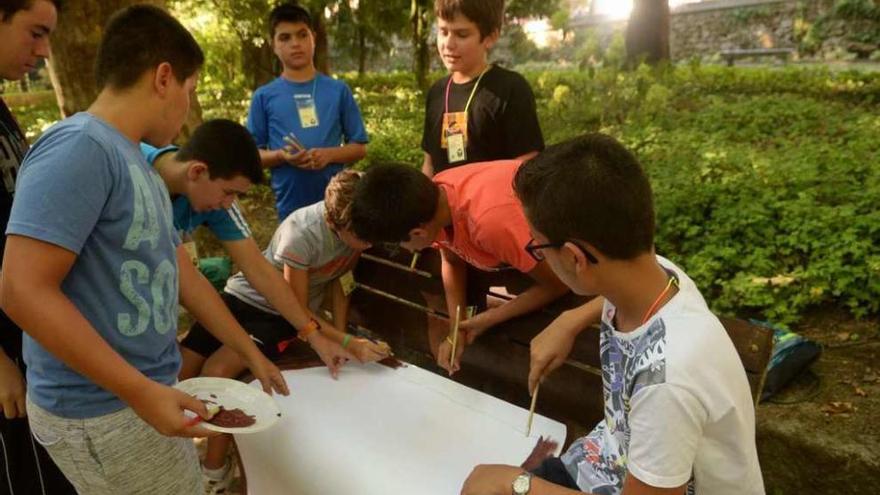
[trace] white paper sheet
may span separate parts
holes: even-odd
[[[325,367],[283,372],[292,393],[289,397],[275,396],[283,415],[275,427],[260,433],[236,436],[251,495],[398,495],[456,495],[470,471],[478,464],[491,463],[518,465],[528,456],[540,435],[564,442],[566,431],[565,425],[535,414],[530,438],[524,435],[529,411],[411,365],[395,369],[371,363],[371,365],[346,365],[337,381],[332,380]]]

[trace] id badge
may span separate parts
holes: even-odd
[[[450,134],[459,133],[462,135],[465,148],[467,144],[468,127],[467,116],[466,112],[451,112],[449,113],[444,113],[443,115],[441,131],[441,149],[448,149],[448,144],[447,139]]]
[[[318,127],[319,121],[314,99],[308,95],[296,95],[295,99],[301,127],[304,128],[311,128]]]
[[[350,295],[354,291],[356,287],[356,283],[352,271],[349,271],[340,277],[340,281],[343,292],[346,297]]]
[[[447,133],[447,146],[448,163],[454,163],[464,161],[466,160],[466,151],[464,134],[460,132]]]
[[[199,259],[197,247],[195,241],[191,239],[182,242],[183,246],[187,253],[193,265],[198,266],[198,259]]]

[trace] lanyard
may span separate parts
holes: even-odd
[[[318,77],[317,73],[313,79],[313,86],[311,90],[311,99],[314,105],[315,104],[316,86]],[[294,97],[301,95],[301,93],[294,93]]]
[[[651,317],[663,299],[674,285],[674,286],[678,287],[678,281],[676,276],[670,276],[667,285],[657,298],[652,304],[644,316],[642,321],[640,325],[644,325]]]
[[[313,85],[311,93],[311,98],[314,105],[316,106],[315,98],[316,90],[316,85],[318,77],[317,73],[313,80]]]
[[[487,72],[492,68],[491,63],[487,68],[483,70],[477,80],[472,90],[468,99],[465,107],[464,112],[467,115],[469,107],[477,89],[481,80],[485,74]],[[445,113],[449,114],[449,96],[453,78],[451,74],[447,83],[445,94]]]

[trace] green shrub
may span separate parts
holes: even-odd
[[[627,73],[611,66],[585,71],[525,72],[535,94],[545,142],[553,143],[593,130],[615,135],[638,155],[652,179],[658,218],[657,251],[681,265],[699,285],[711,306],[720,313],[762,317],[787,324],[796,321],[809,307],[830,304],[846,307],[855,317],[880,313],[880,171],[874,162],[880,154],[880,118],[875,107],[880,98],[880,74],[831,71],[821,69],[761,69],[692,66],[641,68]],[[340,75],[353,88],[371,137],[368,156],[358,167],[391,160],[420,166],[424,100],[410,73]],[[14,109],[31,136],[49,122],[54,107]]]

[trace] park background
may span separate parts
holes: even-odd
[[[658,218],[657,251],[682,266],[697,283],[712,308],[720,314],[755,319],[797,331],[822,344],[825,352],[808,377],[759,410],[759,440],[769,493],[874,493],[880,478],[880,381],[878,317],[880,310],[880,139],[880,6],[872,0],[669,0],[515,0],[508,2],[506,26],[490,60],[525,74],[535,92],[540,122],[548,145],[592,130],[612,134],[636,153],[652,178]],[[355,167],[390,161],[420,165],[425,86],[442,75],[434,46],[432,1],[426,0],[303,0],[319,21],[317,63],[320,69],[347,82],[353,89],[370,136],[368,156]],[[181,140],[200,120],[222,117],[244,122],[252,90],[276,76],[278,69],[267,41],[266,15],[271,6],[267,0],[171,0],[148,2],[169,7],[196,36],[208,56],[197,90],[197,102]],[[31,142],[61,117],[85,109],[95,93],[91,65],[104,21],[118,8],[135,2],[120,0],[66,1],[53,41],[53,61],[20,84],[5,83],[2,95],[18,117]],[[259,185],[242,200],[258,243],[265,246],[275,227],[272,192]],[[740,49],[785,49],[785,60],[755,55],[727,68],[722,54]],[[821,469],[825,485],[798,485],[799,476]],[[219,245],[200,235],[202,254],[220,254]]]

